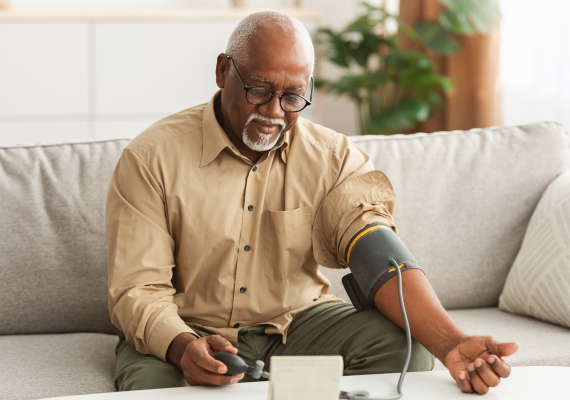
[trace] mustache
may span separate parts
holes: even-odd
[[[270,124],[277,125],[281,126],[280,132],[281,132],[285,129],[286,123],[284,119],[277,119],[269,118],[258,113],[253,113],[255,114],[250,115],[244,127],[246,127],[255,119],[261,120]]]

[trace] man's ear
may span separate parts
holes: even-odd
[[[215,69],[217,87],[218,85],[219,89],[224,87],[225,79],[229,72],[230,67],[228,58],[224,53],[220,53],[217,58],[216,71]]]

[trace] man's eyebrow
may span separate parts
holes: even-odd
[[[295,91],[303,91],[303,92],[305,91],[305,87],[303,86],[290,85],[287,89]]]
[[[252,75],[251,74],[250,79],[257,81],[259,81],[265,83],[272,84],[274,83],[271,79],[265,78],[261,76],[256,75]]]
[[[251,75],[250,78],[251,80],[258,81],[264,83],[271,84],[275,84],[273,83],[275,82],[270,79],[261,76],[255,75]],[[287,87],[288,90],[299,91],[304,91],[306,87],[302,86],[291,85]]]

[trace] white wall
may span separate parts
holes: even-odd
[[[570,0],[544,0],[539,3],[534,0],[502,0],[501,5],[503,15],[501,53],[502,104],[503,124],[507,125],[524,123],[541,120],[560,120],[570,127],[570,27],[565,20],[570,13]],[[11,0],[13,10],[57,9],[66,10],[72,9],[121,10],[148,8],[170,8],[185,7],[208,8],[228,8],[232,0]],[[353,104],[346,99],[320,95],[317,100],[321,106],[320,121],[326,126],[349,135],[358,134]],[[322,15],[322,24],[339,30],[356,16],[356,0],[303,0],[303,8],[319,11]],[[286,8],[293,6],[294,0],[246,0],[246,6],[253,8]],[[320,62],[320,75],[331,79],[340,76],[344,71],[326,62]],[[17,46],[20,40],[26,40],[24,35],[11,39],[12,45]],[[393,9],[397,9],[399,0],[387,0]],[[9,99],[17,102],[38,101],[34,99]],[[68,127],[60,130],[71,135],[74,128]],[[74,103],[68,111],[73,113],[73,107],[81,107],[81,103]],[[69,87],[62,90],[84,90],[77,87]],[[31,121],[32,126],[42,123]],[[44,82],[46,87],[54,83]],[[373,0],[377,4],[383,0]]]
[[[156,121],[173,113],[208,101],[217,89],[214,77],[214,68],[217,55],[225,50],[227,40],[241,17],[219,18],[214,13],[206,18],[143,19],[110,20],[101,18],[90,20],[81,17],[63,20],[42,20],[32,19],[12,21],[0,20],[0,96],[0,144],[51,143],[72,140],[100,139],[135,136]],[[316,19],[301,17],[301,21],[312,31],[316,28]],[[310,107],[302,113],[306,118],[314,119],[315,107]]]
[[[570,27],[568,20],[570,13],[570,1],[566,0],[501,0],[503,19],[501,29],[501,67],[503,124],[508,125],[529,123],[544,120],[562,121],[570,130]]]
[[[231,0],[11,0],[11,8],[20,10],[25,9],[63,9],[67,10],[72,9],[115,9],[156,8],[193,7],[208,8],[228,8],[231,4]],[[246,0],[246,6],[251,7],[291,7],[295,1],[291,0]]]
[[[57,130],[59,140],[74,139],[74,132],[78,132],[78,140],[84,137],[121,136],[123,131],[129,135],[148,126],[151,122],[160,118],[170,110],[176,108],[165,99],[164,112],[149,111],[145,119],[139,115],[129,122],[124,116],[128,114],[118,92],[114,102],[118,107],[109,109],[113,102],[112,84],[109,80],[104,92],[96,88],[100,99],[103,94],[110,101],[97,111],[104,114],[106,119],[87,128],[78,121],[70,121],[68,117],[64,125],[55,120],[49,121],[49,109],[53,104],[46,100],[53,96],[63,96],[64,92],[76,91],[78,101],[71,101],[65,114],[77,119],[77,113],[89,106],[79,99],[81,92],[88,89],[80,85],[66,86],[62,83],[45,81],[41,75],[28,74],[38,81],[36,85],[41,94],[32,100],[27,96],[3,98],[0,93],[0,103],[21,103],[36,102],[38,119],[25,119],[26,125],[17,112],[6,117],[7,107],[1,115],[0,144],[41,141],[50,143],[50,131]],[[128,10],[178,8],[228,8],[232,0],[12,0],[12,10],[65,10]],[[314,117],[324,125],[337,131],[350,135],[358,134],[354,106],[348,99],[322,95],[315,99],[321,104],[313,109],[322,111]],[[319,11],[322,15],[322,25],[338,29],[342,28],[356,16],[357,0],[303,0],[303,9]],[[70,58],[74,60],[69,64],[72,74],[93,73],[85,65],[74,69],[72,63],[82,59],[81,53],[87,51],[79,45],[74,45],[73,54],[51,54],[52,60]],[[252,9],[291,8],[295,0],[246,0],[246,6]],[[25,27],[11,37],[9,41],[0,37],[0,53],[7,47],[20,46],[26,39]],[[189,100],[198,97],[207,99],[211,94],[203,80],[211,78],[214,90],[213,75],[203,74],[195,79],[197,88],[203,86],[202,92],[193,93]],[[344,71],[326,62],[320,62],[319,76],[330,78],[339,77]],[[14,80],[8,75],[0,78],[0,89],[4,90],[18,83],[18,79]],[[42,57],[50,66],[50,55],[46,53],[51,46],[38,45],[38,51],[45,53]],[[80,28],[75,35],[61,40],[78,41],[86,34]],[[112,76],[111,71],[113,67],[107,65],[104,72],[107,77]],[[50,126],[49,130],[38,139],[38,132],[43,131],[43,126]],[[398,0],[387,0],[397,10]],[[113,116],[112,110],[123,112],[121,117]],[[208,48],[211,43],[206,40],[201,47]],[[129,58],[136,58],[136,54],[131,51]],[[23,58],[33,56],[29,54],[22,54]],[[371,3],[378,3],[383,0],[372,0]],[[214,64],[214,60],[209,61],[208,66]],[[121,69],[120,61],[115,67]],[[44,40],[54,40],[51,36]],[[105,38],[112,41],[108,34]],[[176,23],[172,23],[174,31]],[[105,47],[98,46],[104,51]]]

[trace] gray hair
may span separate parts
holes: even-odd
[[[237,64],[242,64],[248,61],[250,43],[259,29],[264,26],[278,26],[287,32],[296,33],[299,38],[308,45],[311,55],[311,75],[313,74],[314,66],[314,47],[310,35],[304,25],[298,20],[286,14],[274,11],[263,11],[251,14],[242,20],[233,31],[229,39],[226,49],[226,54],[230,56],[235,60]]]

